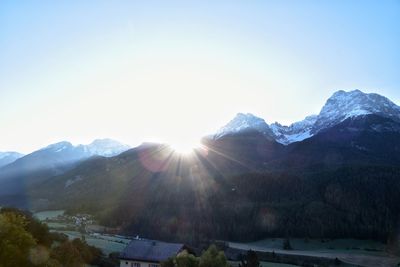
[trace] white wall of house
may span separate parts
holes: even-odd
[[[162,266],[160,264],[155,262],[153,263],[137,261],[124,260],[120,260],[120,267],[158,267]]]

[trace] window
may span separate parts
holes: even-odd
[[[135,263],[131,263],[131,267],[141,267],[141,264],[137,262],[133,262]]]

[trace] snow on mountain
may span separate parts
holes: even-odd
[[[117,141],[110,139],[96,139],[91,143],[87,145],[82,145],[82,144],[75,146],[70,143],[71,142],[64,141],[52,144],[38,151],[45,151],[59,153],[63,152],[66,153],[70,153],[81,154],[82,157],[99,156],[111,157],[119,154],[131,148],[127,145],[122,144]]]
[[[248,113],[246,114],[242,113],[238,113],[231,121],[219,130],[217,132],[214,136],[215,140],[226,135],[238,133],[242,132],[255,130],[261,133],[265,136],[270,139],[274,139],[274,135],[271,129],[264,119],[257,117],[252,114]]]
[[[312,116],[307,116],[304,120],[294,123],[289,126],[285,126],[280,124],[276,122],[270,125],[271,128],[275,136],[277,142],[286,145],[294,142],[301,141],[308,138],[312,136],[311,131],[317,119],[317,115],[310,115]]]
[[[0,152],[0,168],[11,163],[20,158],[24,156],[24,155],[17,152]]]
[[[347,92],[340,90],[333,94],[327,101],[321,110],[311,132],[313,134],[317,133],[321,130],[331,127],[343,121],[348,118],[371,114],[379,115],[399,121],[400,119],[400,107],[385,97],[378,94],[372,93],[367,94],[359,90],[356,90]]]
[[[96,155],[108,157],[114,156],[119,154],[131,148],[130,147],[130,146],[122,144],[114,140],[110,139],[95,139],[91,144],[87,145],[83,145],[84,149],[91,155]]]
[[[334,93],[327,101],[318,115],[307,116],[304,120],[286,126],[282,125],[277,122],[269,125],[262,119],[248,113],[246,114],[240,113],[232,120],[218,131],[213,137],[217,139],[228,134],[233,134],[249,130],[256,130],[284,145],[303,140],[313,136],[321,130],[329,128],[340,123],[349,118],[373,114],[392,119],[396,121],[400,121],[400,107],[395,104],[387,98],[378,94],[372,93],[364,93],[359,90],[355,90],[347,92],[341,90]]]
[[[7,186],[0,186],[0,195],[5,194],[14,193],[24,189],[28,183],[44,181],[44,178],[62,174],[74,167],[80,162],[87,159],[92,156],[113,156],[121,153],[129,149],[129,147],[109,139],[96,140],[88,145],[79,145],[75,146],[68,142],[61,142],[50,145],[20,158],[11,163],[5,165],[0,168],[0,181],[6,181]]]
[[[62,141],[62,142],[55,143],[41,149],[40,150],[40,151],[44,151],[45,150],[55,152],[60,152],[69,149],[73,149],[74,147],[71,143],[66,141]]]
[[[270,125],[267,124],[264,119],[255,116],[249,113],[245,114],[241,113],[238,113],[235,118],[231,120],[228,124],[221,128],[214,136],[215,140],[225,135],[238,133],[251,130],[255,130],[261,133],[270,139],[286,145],[290,143],[303,140],[311,136],[310,132],[317,118],[315,115],[306,117],[303,121],[301,121],[294,123],[289,126],[284,126],[276,122]]]

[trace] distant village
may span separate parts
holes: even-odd
[[[84,213],[80,213],[73,215],[69,215],[65,213],[52,218],[47,218],[44,220],[52,229],[66,231],[78,231],[84,234],[88,234],[95,235],[100,233],[105,234],[110,234],[114,235],[118,233],[121,229],[117,227],[113,228],[99,225],[97,221],[93,217],[92,215]]]

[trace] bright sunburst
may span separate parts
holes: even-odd
[[[175,142],[177,143],[170,144],[171,148],[177,153],[184,155],[192,154],[195,149],[200,147],[200,145],[199,143],[191,142]]]

